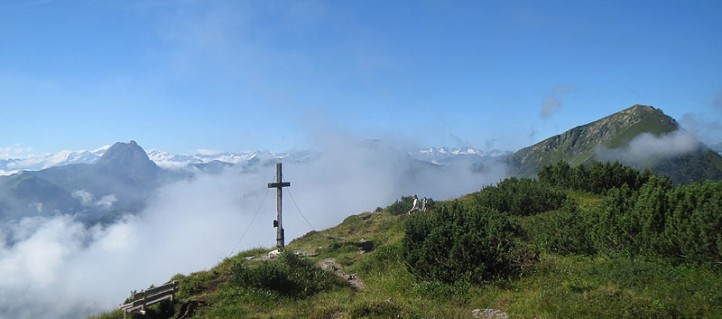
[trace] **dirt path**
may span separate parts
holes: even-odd
[[[351,274],[344,272],[341,266],[333,258],[329,258],[321,261],[319,265],[323,270],[330,271],[339,276],[348,282],[353,288],[357,290],[361,290],[365,289],[364,283],[355,274]]]

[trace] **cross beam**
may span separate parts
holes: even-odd
[[[277,188],[277,218],[274,222],[274,225],[277,229],[277,248],[284,248],[284,230],[282,224],[282,187],[290,187],[290,182],[283,182],[282,175],[282,163],[276,163],[276,183],[268,183],[268,188]]]

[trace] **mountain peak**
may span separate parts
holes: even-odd
[[[151,161],[144,149],[138,145],[135,141],[132,140],[128,143],[117,142],[110,147],[96,163],[100,166],[115,166],[128,168],[134,172],[150,172],[154,171],[158,168],[155,163]]]
[[[640,104],[636,104],[622,111],[620,111],[620,113],[627,112],[648,112],[656,110],[658,110],[652,106]]]
[[[685,135],[672,132],[679,132],[679,126],[676,120],[664,114],[662,110],[650,106],[638,104],[590,123],[573,128],[565,132],[518,151],[509,158],[510,162],[521,176],[534,176],[540,167],[562,161],[575,165],[585,164],[593,161],[610,160],[609,155],[603,158],[599,157],[600,150],[612,151],[616,159],[623,161],[626,157],[616,158],[622,155],[634,155],[640,152],[649,153],[654,153],[652,149],[639,151],[640,147],[655,148],[647,145],[664,145],[663,148],[670,147],[669,154],[676,154],[680,152],[670,150],[675,146],[680,147],[674,141],[680,142]],[[681,169],[685,161],[691,160],[680,160],[678,155],[650,160],[665,160],[660,164],[647,164],[654,166],[638,168],[649,168],[665,174]],[[718,163],[713,165],[718,168],[710,169],[708,176],[719,176],[722,172],[722,158],[713,158],[711,154],[692,153],[688,157],[693,158],[698,162]],[[630,151],[630,145],[635,144],[635,150]],[[698,160],[705,156],[704,161]],[[675,180],[684,180],[680,177]]]

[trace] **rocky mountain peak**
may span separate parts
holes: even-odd
[[[113,167],[134,175],[139,174],[153,174],[159,169],[155,163],[150,159],[144,149],[137,144],[136,142],[132,140],[128,143],[117,142],[108,149],[98,161],[97,164],[100,167]]]

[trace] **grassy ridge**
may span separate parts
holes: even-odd
[[[353,274],[364,282],[365,289],[357,290],[344,283],[307,296],[289,296],[262,289],[249,289],[234,282],[234,267],[240,264],[253,268],[270,261],[261,261],[257,256],[265,256],[269,249],[254,249],[225,260],[212,269],[187,275],[177,275],[173,278],[180,281],[177,303],[153,307],[144,318],[174,318],[188,312],[192,318],[398,318],[470,318],[473,310],[490,308],[505,312],[512,318],[677,318],[681,317],[722,318],[722,275],[719,270],[703,266],[675,265],[648,257],[633,258],[620,256],[595,257],[542,253],[537,263],[525,268],[524,273],[509,279],[500,279],[479,285],[465,283],[449,284],[420,280],[407,270],[401,255],[406,219],[417,217],[398,214],[399,209],[393,205],[389,208],[347,217],[339,226],[318,232],[311,232],[289,244],[288,251],[302,252],[313,265],[332,258],[347,273]],[[548,212],[536,215],[516,217],[527,235],[525,239],[530,246],[534,246],[534,237],[555,212]],[[580,192],[567,192],[582,208],[598,206],[601,196]],[[122,313],[116,311],[97,318],[122,318]],[[458,201],[470,203],[475,200],[472,193]]]

